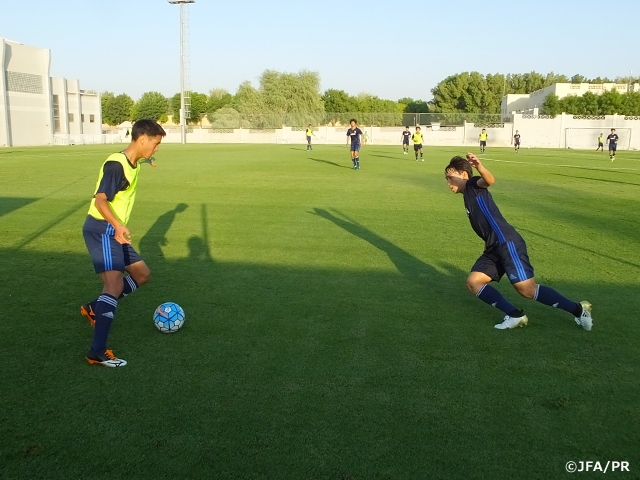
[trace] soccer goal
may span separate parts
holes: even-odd
[[[608,150],[607,136],[611,133],[611,127],[569,127],[565,129],[565,144],[566,148],[577,149],[596,149],[598,145],[598,137],[603,134],[604,151]],[[629,150],[631,143],[632,128],[616,128],[616,133],[619,137],[617,144],[618,150]]]

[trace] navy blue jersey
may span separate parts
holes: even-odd
[[[473,176],[466,184],[463,194],[465,207],[472,227],[476,234],[485,241],[485,251],[498,244],[517,241],[525,242],[515,229],[505,220],[489,192],[487,188],[480,188],[477,184],[481,177],[479,176]]]
[[[410,131],[406,131],[406,130],[402,132],[403,138],[403,143],[409,143],[409,141],[412,135]]]
[[[360,143],[360,136],[364,133],[357,127],[354,129],[349,128],[346,135],[351,138],[351,144]]]
[[[617,134],[610,134],[609,136],[608,134],[607,140],[608,140],[610,145],[613,144],[617,144],[617,142],[619,138]]]
[[[520,134],[515,134],[514,136],[514,140],[516,144],[520,143]]]
[[[104,193],[110,203],[114,198],[118,192],[126,190],[129,186],[129,181],[126,179],[123,167],[121,163],[116,161],[107,161],[103,167],[103,175],[96,193]]]

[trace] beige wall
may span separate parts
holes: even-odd
[[[3,56],[2,73],[5,78],[1,94],[4,98],[5,107],[4,129],[5,133],[4,144],[25,146],[34,145],[45,145],[50,142],[51,134],[51,104],[49,80],[50,56],[50,50],[31,47],[7,40],[3,40],[2,44],[4,52]]]
[[[51,53],[48,49],[37,48],[0,38],[0,135],[0,146],[31,146],[53,144],[53,133],[68,134],[101,134],[101,114],[100,95],[81,91],[79,81],[49,77]],[[55,132],[53,96],[58,97],[60,126],[59,132]],[[69,113],[73,113],[73,122],[69,122]],[[90,122],[92,114],[95,122]],[[83,113],[85,122],[81,122]]]
[[[610,83],[596,84],[582,83],[578,84],[564,83],[557,83],[526,95],[517,95],[511,94],[507,95],[502,98],[502,115],[505,117],[513,113],[531,113],[535,108],[540,109],[547,96],[552,93],[556,94],[560,99],[569,96],[581,96],[588,92],[598,95],[611,90],[616,90],[621,94],[629,92],[636,92],[640,91],[640,84],[636,83],[631,85]]]

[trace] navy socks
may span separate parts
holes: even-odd
[[[97,353],[103,353],[106,349],[107,340],[112,323],[114,319],[118,303],[116,298],[108,294],[101,294],[98,298],[95,304],[94,313],[95,311],[95,324],[94,337],[91,346],[91,350]]]
[[[519,317],[523,315],[523,312],[519,310],[507,300],[503,297],[501,293],[486,283],[478,292],[476,295],[479,299],[488,304],[499,309],[507,315],[514,317]]]
[[[538,285],[533,299],[541,303],[555,308],[559,308],[573,314],[576,317],[580,317],[582,313],[582,306],[579,304],[568,299],[553,289],[549,287],[541,285]]]

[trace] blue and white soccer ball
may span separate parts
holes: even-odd
[[[170,301],[159,306],[154,313],[154,322],[156,327],[163,333],[174,333],[184,325],[185,319],[185,314],[182,308],[177,304]]]

